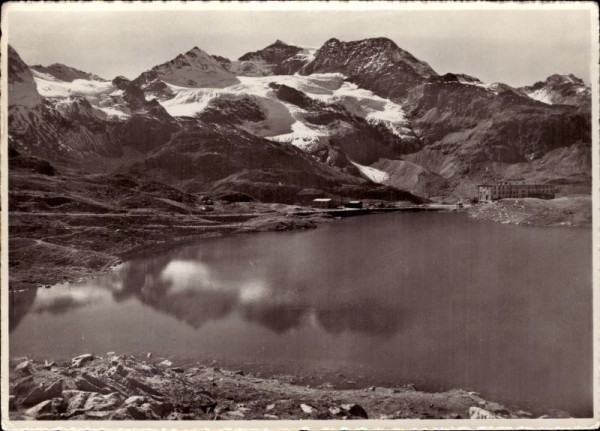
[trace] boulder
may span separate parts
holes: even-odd
[[[69,418],[82,415],[88,412],[97,411],[112,411],[119,407],[122,403],[122,397],[115,393],[104,395],[93,392],[80,391],[74,390],[65,390],[63,394],[67,400],[66,417]]]
[[[94,359],[94,356],[91,354],[83,354],[81,355],[76,357],[72,359],[72,361],[71,366],[76,367],[80,367],[86,363]]]
[[[85,418],[93,420],[104,420],[109,419],[109,418],[113,413],[112,411],[108,410],[106,411],[86,411],[85,414]]]
[[[342,410],[338,407],[331,407],[328,409],[331,415],[337,416],[342,414]]]
[[[31,361],[27,360],[21,362],[15,366],[15,371],[20,372],[24,374],[30,374],[32,365]]]
[[[65,413],[68,405],[64,398],[60,397],[56,397],[51,400],[52,401],[52,405],[54,412],[59,413]]]
[[[83,410],[88,411],[98,411],[113,410],[118,407],[122,405],[123,401],[122,397],[116,393],[112,393],[104,395],[96,393],[90,393],[86,399],[83,405]]]
[[[509,411],[503,406],[497,403],[491,402],[486,402],[484,406],[485,410],[487,410],[497,415],[509,415]]]
[[[132,405],[130,404],[136,405],[140,405],[145,403],[148,401],[147,397],[141,396],[136,396],[131,396],[127,398],[124,402],[125,405]]]
[[[86,372],[82,373],[82,378],[83,378],[94,385],[100,388],[106,388],[107,384],[101,380],[101,379],[94,375]]]
[[[57,362],[48,362],[46,359],[44,362],[43,368],[49,370],[54,366],[58,365],[55,363]]]
[[[33,380],[33,376],[30,375],[18,381],[11,391],[14,395],[20,396],[27,393],[31,391],[31,390],[35,385],[34,381]]]
[[[304,413],[308,414],[312,414],[316,409],[313,407],[309,405],[305,404],[300,404],[300,407]]]
[[[125,378],[127,382],[129,387],[133,390],[141,390],[147,393],[152,395],[163,396],[163,394],[150,386],[134,378],[128,376],[128,377]]]
[[[162,418],[173,410],[173,406],[171,403],[167,402],[152,402],[151,401],[150,406],[152,410],[157,416]]]
[[[24,399],[22,402],[23,406],[27,407],[34,406],[46,400],[45,393],[46,388],[42,383],[32,389]]]
[[[112,373],[117,374],[124,377],[128,375],[129,371],[121,364],[117,364],[115,367],[110,369],[109,371]]]
[[[494,415],[494,414],[489,411],[483,409],[479,407],[473,406],[469,408],[469,415],[471,419],[494,419],[501,418],[501,416]]]
[[[102,393],[106,393],[110,391],[107,388],[99,387],[84,378],[76,378],[75,381],[75,385],[79,390],[84,391]]]
[[[245,414],[242,412],[238,410],[234,410],[236,411],[228,411],[222,414],[225,419],[236,420],[237,420],[245,418]]]
[[[53,383],[45,390],[44,395],[45,399],[57,398],[62,396],[63,385],[63,381],[62,380],[58,380]]]
[[[145,403],[140,406],[130,405],[125,408],[127,413],[132,419],[137,420],[153,420],[160,419],[154,412],[151,407],[150,403]]]
[[[36,419],[40,419],[42,416],[53,415],[53,406],[51,400],[46,400],[42,402],[35,405],[35,406],[28,409],[24,412],[24,415],[29,418]]]
[[[274,404],[270,404],[265,407],[265,410],[268,411],[269,411],[274,409],[276,405],[273,403]]]
[[[170,367],[174,364],[170,361],[165,359],[166,360],[164,360],[158,364],[158,365],[166,367]]]
[[[280,418],[279,417],[275,415],[269,414],[265,414],[262,416],[266,419],[276,420]]]
[[[346,411],[347,412],[352,416],[360,417],[365,419],[369,419],[367,413],[362,406],[361,406],[357,404],[345,404],[341,406],[342,410]]]

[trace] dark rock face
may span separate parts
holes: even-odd
[[[71,82],[77,79],[92,80],[102,81],[106,81],[106,80],[94,74],[82,71],[75,68],[70,67],[63,64],[56,63],[49,66],[36,65],[31,67],[33,69],[39,72],[48,74],[62,81]]]
[[[9,83],[24,82],[28,77],[31,83],[33,79],[30,71],[28,66],[24,63],[16,51],[9,45],[8,48],[8,79]]]
[[[235,96],[231,97],[222,97],[216,98],[210,101],[207,108],[197,117],[207,123],[215,123],[219,124],[228,123],[240,124],[246,121],[255,122],[265,120],[266,118],[263,112],[257,103],[249,96]]]
[[[299,107],[304,109],[308,109],[323,108],[325,105],[307,96],[302,92],[286,85],[282,85],[271,83],[269,87],[276,91],[275,92],[276,95],[280,100],[291,103]]]
[[[261,50],[256,51],[244,54],[238,59],[241,61],[263,61],[272,64],[278,64],[300,52],[302,48],[288,44],[278,39],[276,42]]]
[[[226,70],[230,70],[231,64],[231,60],[225,57],[224,57],[217,55],[211,55],[211,57],[215,60]]]
[[[339,72],[345,75],[353,82],[360,86],[371,90],[383,97],[400,100],[406,97],[409,90],[415,86],[422,83],[429,78],[437,75],[431,67],[400,48],[392,40],[385,38],[379,38],[348,42],[342,42],[334,38],[327,41],[317,52],[314,60],[302,68],[300,73],[306,75],[313,73],[327,73]]]
[[[126,102],[131,110],[134,111],[143,107],[146,103],[144,92],[142,90],[139,85],[128,79],[119,75],[118,77],[114,78],[112,82],[118,89],[123,90],[123,97]]]
[[[8,99],[9,107],[16,107],[35,108],[41,105],[43,101],[38,92],[31,72],[29,68],[20,57],[16,51],[8,44]]]

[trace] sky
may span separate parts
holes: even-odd
[[[191,8],[180,10],[117,10],[108,4],[93,10],[40,9],[31,3],[25,3],[3,14],[3,27],[8,23],[8,41],[28,65],[62,63],[110,79],[120,74],[132,79],[146,70],[196,46],[209,53],[235,59],[247,52],[261,49],[279,39],[298,46],[318,47],[332,37],[347,41],[376,37],[388,37],[441,74],[449,72],[469,74],[487,82],[502,82],[515,86],[527,85],[544,79],[553,73],[572,73],[589,83],[592,47],[591,36],[592,11],[580,9],[522,8],[517,5],[494,10],[437,9],[433,6],[420,10],[381,10],[375,7],[362,10],[352,10],[343,4],[332,5],[337,9],[307,10],[206,10]]]

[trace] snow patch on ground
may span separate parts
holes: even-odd
[[[370,180],[375,183],[383,184],[388,181],[390,177],[388,173],[372,167],[368,166],[361,165],[352,161],[351,162],[354,166],[358,168],[361,174]]]

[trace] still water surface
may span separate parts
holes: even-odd
[[[182,360],[209,360],[266,374],[276,373],[322,375],[334,383],[392,386],[413,383],[427,391],[460,387],[480,392],[484,397],[524,408],[560,408],[574,415],[592,415],[592,266],[590,229],[544,228],[510,226],[468,219],[464,214],[419,213],[372,216],[339,221],[308,232],[272,233],[220,238],[129,261],[107,276],[70,285],[10,294],[10,354],[49,358],[68,358],[86,352],[146,353]]]

